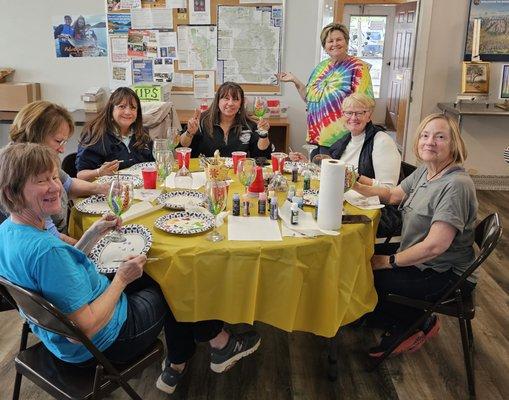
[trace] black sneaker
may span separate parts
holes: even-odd
[[[250,331],[242,334],[231,334],[228,342],[223,349],[211,349],[211,361],[210,366],[211,370],[217,373],[221,373],[229,369],[238,361],[256,351],[260,344],[261,340],[259,334],[254,331]]]
[[[164,368],[156,383],[156,387],[160,390],[169,394],[172,394],[175,390],[178,384],[186,373],[188,368],[188,364],[187,362],[183,370],[179,372],[171,367],[169,363],[166,363],[166,359],[163,363]]]

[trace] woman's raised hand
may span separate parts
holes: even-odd
[[[192,135],[193,135],[198,131],[199,125],[199,121],[200,115],[201,113],[199,109],[195,109],[193,116],[193,117],[188,120],[187,125],[187,132]]]
[[[257,128],[261,131],[263,131],[268,132],[270,128],[270,124],[267,119],[261,118],[259,118],[257,124]]]
[[[280,81],[285,82],[295,82],[295,76],[290,72],[281,72],[277,74],[276,75],[276,76]]]

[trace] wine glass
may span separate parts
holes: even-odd
[[[175,161],[172,152],[169,150],[160,150],[155,153],[155,158],[157,173],[157,178],[160,183],[164,184],[167,178],[171,172],[173,168]]]
[[[245,187],[245,191],[247,194],[249,185],[254,181],[256,175],[255,171],[256,163],[253,158],[246,158],[238,161],[237,168],[237,172],[238,178],[240,182]]]
[[[265,98],[264,97],[256,96],[254,102],[254,115],[259,118],[260,121],[265,115],[268,109],[267,106],[267,102]],[[258,129],[258,131],[264,135],[268,132],[266,130]]]
[[[228,194],[228,182],[224,181],[208,181],[206,187],[206,192],[208,200],[208,205],[209,211],[213,214],[215,218],[213,231],[209,233],[206,237],[206,239],[212,242],[217,242],[223,240],[224,236],[220,234],[217,230],[217,218],[218,214],[225,210],[227,202]]]
[[[180,136],[180,132],[178,128],[172,127],[168,128],[167,135],[167,137],[169,141],[169,150],[173,152],[175,150],[179,143]]]
[[[318,154],[313,157],[312,162],[315,166],[316,172],[319,173],[320,173],[321,166],[322,160],[332,158],[330,155],[326,154]]]
[[[170,150],[170,139],[166,138],[157,138],[153,140],[152,154],[155,160],[157,152]]]
[[[315,165],[312,163],[312,159],[311,155],[313,151],[314,150],[318,148],[318,146],[313,144],[306,144],[302,146],[308,153],[308,162],[304,164],[303,169],[302,167],[301,174],[303,175],[305,171],[309,171],[310,175],[313,175],[316,171]]]
[[[123,213],[129,209],[133,199],[133,188],[132,183],[120,180],[118,175],[111,183],[107,198],[107,202],[110,209],[116,216],[120,217]],[[115,242],[124,242],[126,239],[119,230],[114,230],[108,236],[110,241]]]
[[[344,188],[344,192],[346,192],[351,189],[352,189],[357,179],[358,175],[355,167],[351,164],[345,164],[345,175]]]
[[[189,167],[189,163],[191,151],[191,148],[185,147],[176,148],[178,165],[180,167],[175,176],[174,182],[176,188],[192,189],[193,180],[192,175],[188,168]]]
[[[283,160],[287,157],[286,153],[279,152],[277,153],[272,153],[272,156],[276,158],[277,162],[277,167],[275,171],[273,176],[269,182],[268,186],[268,190],[277,193],[283,193],[283,195],[278,195],[278,204],[282,205],[286,199],[286,194],[289,188],[288,183],[286,179],[281,172],[283,168]]]

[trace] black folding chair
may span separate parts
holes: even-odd
[[[62,162],[61,167],[71,178],[76,178],[77,172],[76,165],[76,161],[77,153],[75,152],[69,154],[65,156]]]
[[[475,232],[475,241],[480,250],[476,258],[468,268],[452,286],[434,303],[393,294],[388,294],[386,300],[403,305],[425,310],[424,315],[417,320],[407,331],[400,335],[393,345],[378,359],[374,363],[370,369],[373,370],[384,361],[409,334],[417,329],[434,313],[443,314],[457,318],[459,323],[469,392],[471,398],[475,398],[475,386],[473,362],[473,349],[474,341],[471,322],[475,315],[475,307],[471,292],[467,295],[461,292],[461,288],[466,279],[481,265],[495,248],[502,234],[502,228],[498,214],[494,212],[477,225]]]
[[[26,319],[23,325],[19,353],[15,359],[16,377],[13,394],[13,400],[18,400],[22,376],[26,377],[32,381],[56,399],[99,399],[121,386],[132,399],[141,400],[141,398],[126,381],[142,372],[147,366],[162,359],[164,351],[161,341],[157,340],[145,353],[128,363],[114,366],[97,348],[75,323],[70,320],[54,306],[39,295],[12,283],[0,276],[0,288],[4,294],[10,298],[23,313]],[[82,343],[91,353],[95,359],[93,365],[89,367],[83,367],[61,361],[52,355],[41,342],[27,348],[27,338],[29,331],[28,321],[49,331]]]

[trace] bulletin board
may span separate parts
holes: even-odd
[[[126,69],[130,64],[132,84],[154,82],[168,81],[171,62],[173,74],[171,78],[173,94],[194,94],[194,86],[188,86],[195,71],[215,71],[215,89],[224,81],[230,80],[239,83],[246,93],[281,94],[280,85],[275,76],[281,69],[281,58],[283,50],[285,0],[261,0],[257,3],[247,0],[210,0],[210,20],[205,23],[193,21],[188,8],[174,8],[170,11],[172,20],[170,29],[166,29],[160,25],[156,28],[144,29],[145,39],[149,42],[142,45],[144,50],[135,55],[132,39],[136,30],[129,30],[129,39],[124,43],[130,47],[129,54],[124,62]],[[161,55],[170,56],[171,50],[159,55],[161,48],[154,48],[160,42],[155,39],[146,39],[148,35],[156,38],[160,35],[172,35],[177,38],[177,51],[172,60],[161,60]],[[113,10],[111,5],[122,2],[107,0],[109,27],[112,19],[121,21],[123,15],[140,12],[136,10]],[[165,0],[141,1],[142,8],[153,8],[166,7]],[[110,83],[115,69],[114,52],[110,50]],[[144,70],[149,70],[151,61],[153,70],[161,71],[168,67],[165,73],[154,73],[152,81],[149,73],[145,74]],[[118,33],[110,31],[108,43],[112,47],[112,38],[121,37]],[[200,4],[201,0],[185,0],[186,5]],[[187,86],[180,86],[180,83],[187,80]],[[203,45],[202,49],[194,44]],[[198,61],[203,59],[203,65]],[[190,53],[200,55],[196,57]]]

